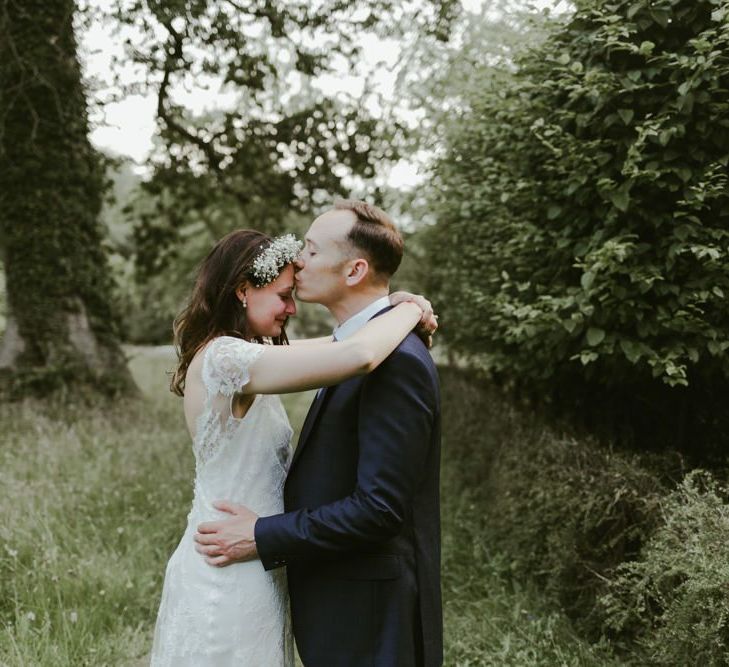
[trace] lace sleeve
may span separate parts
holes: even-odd
[[[209,345],[205,353],[202,372],[203,381],[210,396],[220,394],[231,396],[242,389],[250,380],[249,368],[263,352],[265,346],[229,336],[222,336],[213,340]]]

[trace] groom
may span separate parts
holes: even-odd
[[[305,420],[284,490],[285,514],[259,518],[247,508],[220,503],[233,517],[225,521],[202,525],[196,537],[201,553],[211,554],[207,545],[217,545],[216,555],[228,556],[223,565],[259,557],[266,570],[287,566],[294,632],[299,653],[306,667],[436,667],[442,664],[442,625],[440,579],[439,470],[440,448],[440,403],[438,379],[434,364],[423,342],[412,332],[374,372],[319,391]],[[311,224],[297,269],[296,288],[299,300],[325,304],[339,324],[334,332],[335,340],[343,340],[389,308],[389,281],[402,259],[403,241],[389,217],[378,208],[359,201],[341,201]]]

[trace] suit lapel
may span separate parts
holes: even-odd
[[[289,473],[300,456],[303,449],[329,394],[335,387],[325,387],[320,395],[314,400],[306,417],[300,434],[296,449],[289,467]],[[387,306],[375,314],[372,319],[390,310],[393,306]]]
[[[301,453],[312,429],[327,397],[328,392],[331,388],[325,387],[319,396],[313,402],[303,424],[296,449],[289,469],[291,469]]]

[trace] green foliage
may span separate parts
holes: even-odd
[[[605,590],[605,577],[617,565],[636,558],[641,546],[651,534],[659,519],[658,502],[665,490],[656,474],[650,471],[636,459],[605,450],[592,443],[556,435],[549,431],[533,427],[521,436],[517,446],[503,445],[489,479],[490,499],[488,512],[495,541],[511,554],[511,564],[515,573],[534,577],[557,598],[582,631],[593,637],[598,637],[605,633],[604,622],[596,601]]]
[[[636,558],[642,545],[652,533],[660,518],[659,501],[665,491],[658,475],[650,471],[636,458],[609,451],[588,440],[559,435],[535,418],[529,418],[494,390],[485,390],[471,373],[449,370],[443,381],[452,391],[444,395],[444,412],[452,420],[446,427],[446,432],[458,434],[458,453],[453,455],[462,460],[462,481],[466,486],[482,488],[479,509],[488,528],[488,543],[492,549],[506,554],[512,574],[519,580],[536,580],[562,605],[582,631],[595,639],[605,634],[604,617],[597,602],[606,589],[606,575],[623,562]]]
[[[445,665],[476,667],[487,665],[503,667],[541,667],[548,665],[567,667],[605,667],[622,664],[614,660],[607,642],[592,644],[578,637],[568,619],[550,603],[532,582],[524,578],[515,578],[509,570],[508,561],[493,549],[493,540],[488,522],[478,511],[484,506],[480,489],[464,485],[459,472],[466,462],[450,457],[443,471],[443,512],[444,520],[443,579],[445,640]],[[457,431],[445,435],[446,451],[452,452],[458,447],[451,436],[457,437]]]
[[[446,460],[457,462],[459,493],[470,508],[451,511],[456,517],[467,513],[454,536],[474,536],[468,557],[472,565],[485,560],[483,553],[501,553],[505,567],[518,582],[537,581],[563,605],[578,629],[595,638],[608,639],[624,665],[729,665],[729,596],[727,590],[729,567],[726,546],[729,535],[729,490],[711,473],[697,469],[683,476],[681,459],[663,454],[646,459],[603,448],[583,439],[566,438],[545,427],[539,418],[528,418],[494,390],[485,389],[473,373],[443,369]]]
[[[448,125],[448,149],[436,165],[433,204],[438,222],[429,232],[431,280],[428,292],[438,297],[445,337],[457,350],[476,356],[494,374],[564,406],[592,414],[593,426],[606,422],[626,435],[698,447],[727,432],[715,400],[729,380],[729,173],[729,89],[729,29],[727,0],[582,0],[566,21],[553,26],[550,37],[506,67],[483,60],[460,101],[460,111]]]
[[[661,525],[643,549],[639,560],[625,564],[618,569],[602,602],[613,630],[636,638],[653,665],[696,664],[716,666],[729,664],[729,597],[726,590],[729,577],[729,558],[726,547],[729,536],[729,516],[728,491],[708,473],[696,471],[687,476],[681,485],[661,502]]]
[[[488,392],[467,373],[440,367],[443,402],[443,452],[442,483],[444,616],[446,631],[445,665],[510,665],[514,667],[545,665],[604,666],[616,664],[605,641],[593,644],[580,640],[552,597],[540,592],[530,567],[545,569],[545,562],[554,569],[574,569],[569,548],[563,544],[561,554],[554,553],[557,539],[544,540],[556,512],[562,521],[571,513],[565,508],[557,509],[555,500],[543,513],[534,503],[516,499],[517,494],[533,492],[545,482],[540,471],[535,479],[536,464],[519,474],[515,470],[508,479],[500,474],[505,467],[493,468],[508,449],[513,451],[513,458],[525,453],[521,445],[525,440],[540,441],[533,424],[519,424],[519,417],[500,396]],[[559,525],[560,537],[564,537],[568,530]],[[502,502],[497,499],[502,492],[506,495]],[[560,556],[566,560],[555,567]],[[498,516],[504,509],[509,516]]]

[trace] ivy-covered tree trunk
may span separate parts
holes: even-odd
[[[0,0],[0,228],[9,312],[6,331],[0,346],[0,394],[13,397],[86,387],[111,394],[133,387],[119,343],[110,302],[110,281],[98,218],[103,198],[103,174],[99,157],[89,143],[87,112],[73,27],[75,0]]]

